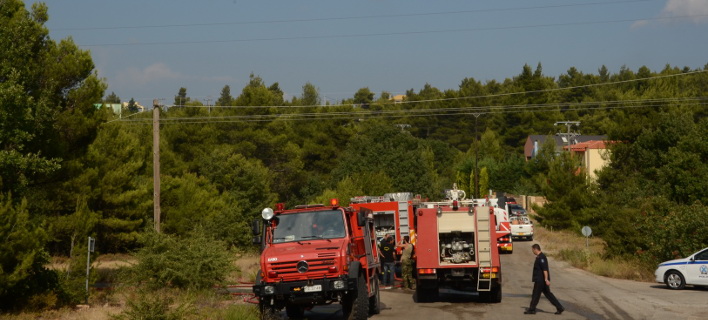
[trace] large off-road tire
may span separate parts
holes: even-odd
[[[278,311],[274,308],[270,306],[265,302],[261,301],[260,303],[259,301],[259,310],[261,315],[260,319],[263,320],[272,320],[277,319]]]
[[[375,275],[372,281],[371,287],[374,294],[373,296],[369,297],[369,313],[370,315],[374,315],[379,314],[381,309],[380,304],[380,299],[379,284],[378,277],[376,276]]]
[[[479,296],[481,301],[491,303],[500,303],[502,299],[502,290],[501,285],[492,285],[492,287],[491,291],[485,292],[479,292]]]
[[[681,290],[685,288],[685,279],[682,274],[677,271],[673,270],[670,270],[665,276],[665,283],[670,289],[677,290]]]
[[[359,275],[357,282],[357,287],[355,291],[350,291],[348,295],[344,298],[342,302],[343,313],[346,320],[366,320],[368,317],[368,313],[369,305],[367,287],[365,275]]]
[[[415,301],[419,303],[431,302],[435,302],[439,297],[439,289],[436,287],[427,287],[421,282],[423,281],[418,281],[416,284]]]
[[[258,304],[259,309],[261,316],[260,318],[263,320],[271,320],[276,319],[277,311],[275,308],[271,307],[269,303],[271,301],[264,301],[260,300]],[[255,284],[261,284],[262,281],[261,276],[261,272],[259,269],[256,276]]]
[[[297,305],[287,305],[286,308],[286,313],[289,319],[300,319],[304,318],[304,316],[305,308],[301,306]]]

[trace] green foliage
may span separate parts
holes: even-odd
[[[167,287],[190,289],[201,289],[208,288],[221,283],[232,270],[231,255],[222,241],[213,240],[200,232],[196,232],[184,237],[178,237],[173,235],[149,233],[144,235],[143,247],[135,253],[139,263],[129,270],[129,281],[136,283],[141,283],[151,289]]]
[[[56,274],[44,267],[48,262],[48,255],[44,248],[47,236],[43,228],[30,221],[30,215],[26,208],[27,204],[25,200],[15,205],[10,197],[0,194],[0,239],[4,240],[0,242],[0,310],[16,309],[26,304],[33,298],[37,302],[39,297],[32,298],[36,296],[46,295],[53,291],[58,285]]]
[[[374,99],[374,93],[370,91],[371,90],[367,87],[358,90],[355,94],[353,98],[353,103],[357,104],[366,105],[370,104]]]
[[[691,205],[682,205],[676,206],[662,199],[656,199],[654,203],[648,204],[634,220],[637,229],[639,240],[636,254],[649,264],[654,264],[663,261],[685,257],[705,247],[708,242],[708,234],[704,231],[708,229],[708,208],[697,202]]]
[[[216,106],[229,106],[231,105],[234,98],[231,96],[230,91],[230,86],[226,85],[222,88],[222,90],[219,98],[216,102]]]
[[[586,174],[580,169],[578,160],[571,157],[570,153],[564,152],[549,162],[549,171],[546,177],[548,183],[541,187],[549,203],[542,208],[538,210],[538,219],[543,225],[561,229],[568,229],[572,227],[578,229],[590,222],[591,218],[583,214],[583,209],[590,205],[590,190]]]
[[[482,198],[486,197],[489,193],[489,181],[490,181],[488,172],[487,167],[482,167],[480,170],[479,184],[479,188],[478,193]]]
[[[188,316],[195,313],[195,307],[188,301],[179,301],[177,306],[172,306],[176,303],[176,299],[170,294],[165,292],[143,292],[127,299],[127,308],[122,314],[111,316],[116,320],[179,320],[184,319]]]
[[[104,100],[105,103],[109,103],[116,104],[121,103],[120,97],[113,92],[111,92],[111,94],[106,96]]]
[[[382,172],[391,178],[394,190],[410,190],[428,196],[440,191],[431,189],[435,184],[433,172],[429,171],[423,156],[425,149],[420,141],[406,132],[404,132],[393,126],[378,124],[363,124],[360,129],[360,134],[353,137],[349,143],[334,174],[335,179],[343,179],[344,177],[357,175],[369,172]]]

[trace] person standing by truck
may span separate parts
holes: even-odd
[[[536,307],[540,299],[541,292],[543,293],[550,302],[555,306],[557,310],[555,314],[560,315],[564,311],[563,307],[554,295],[550,290],[550,274],[547,257],[542,252],[539,244],[532,244],[532,251],[536,257],[533,269],[532,278],[534,285],[531,302],[529,307],[523,314],[536,314]]]
[[[394,277],[395,259],[394,255],[395,247],[392,240],[391,236],[387,234],[383,240],[381,241],[380,248],[383,266],[383,284],[385,289],[391,289],[394,283]]]
[[[401,246],[403,247],[401,258],[402,271],[402,287],[405,289],[409,289],[413,290],[415,289],[414,285],[415,281],[413,277],[413,251],[414,247],[410,242],[408,236],[404,236]]]

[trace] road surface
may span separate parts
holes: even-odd
[[[561,315],[554,315],[555,308],[542,296],[535,315],[522,314],[530,302],[532,289],[531,270],[535,257],[530,250],[533,242],[515,241],[513,254],[502,255],[503,285],[503,298],[501,303],[493,304],[478,302],[476,294],[443,290],[438,301],[430,303],[414,303],[414,292],[397,289],[381,290],[382,313],[369,318],[373,320],[398,319],[432,319],[437,320],[460,319],[492,319],[496,320],[511,319],[700,319],[708,319],[708,288],[690,288],[680,291],[669,290],[663,284],[659,284],[604,278],[573,267],[549,257],[551,273],[551,289],[567,310]],[[307,319],[343,319],[340,305],[334,305],[316,307],[304,314]]]

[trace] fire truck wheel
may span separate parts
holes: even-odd
[[[296,305],[287,305],[286,308],[286,313],[289,319],[300,319],[304,317],[304,313],[305,311],[304,307]]]
[[[439,292],[438,288],[424,288],[420,283],[416,285],[416,302],[433,302],[437,300],[439,296]]]
[[[369,298],[369,314],[371,315],[375,315],[380,313],[380,301],[379,284],[378,277],[374,276],[371,286],[372,289],[374,293],[374,296],[370,297]]]
[[[342,303],[343,312],[347,320],[366,320],[368,317],[368,310],[369,308],[367,287],[365,275],[360,275],[358,278],[356,291],[351,291]]]
[[[277,318],[277,310],[263,302],[259,302],[259,308],[261,315],[261,319],[264,320],[273,320]]]
[[[500,303],[502,299],[502,290],[501,286],[494,286],[493,284],[491,291],[487,292],[480,292],[479,295],[480,299],[485,302],[494,303]]]

